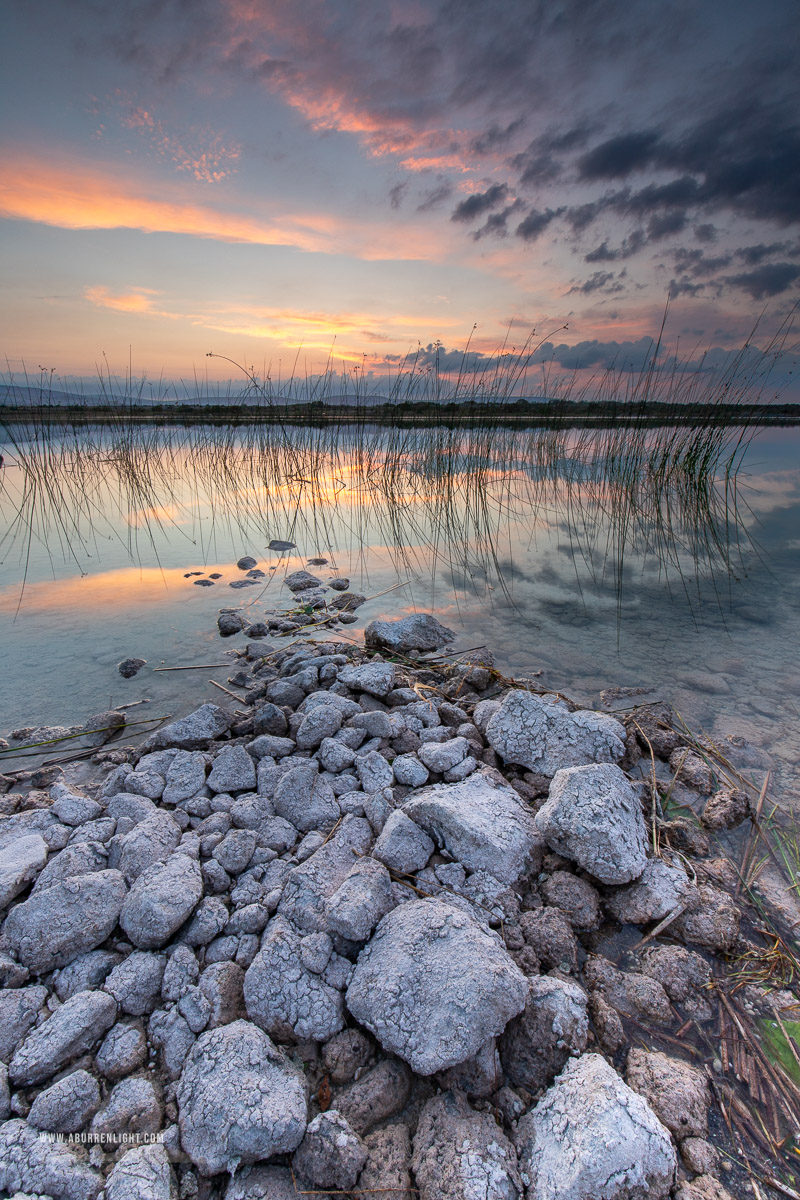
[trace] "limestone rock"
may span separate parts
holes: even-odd
[[[135,1147],[125,1152],[115,1165],[106,1182],[106,1200],[177,1200],[178,1191],[173,1170],[165,1146],[160,1144],[149,1144]]]
[[[261,949],[247,970],[244,981],[244,996],[248,1017],[262,1029],[277,1036],[290,1032],[297,1037],[325,1041],[344,1026],[343,1002],[341,993],[303,965],[300,938],[286,920],[276,916],[267,928],[262,941]]]
[[[353,1187],[366,1161],[368,1153],[363,1141],[336,1109],[331,1109],[316,1116],[307,1127],[303,1140],[294,1155],[293,1164],[297,1174],[313,1188],[329,1188],[340,1191]]]
[[[52,1132],[68,1133],[80,1130],[97,1110],[100,1104],[100,1091],[96,1079],[82,1068],[64,1077],[37,1095],[28,1114],[28,1122],[37,1128]]]
[[[119,923],[134,945],[141,949],[150,949],[162,947],[190,916],[203,896],[202,874],[198,862],[184,854],[174,853],[163,863],[156,863],[141,874],[135,882],[122,907]]]
[[[712,1101],[708,1080],[702,1072],[682,1061],[661,1053],[632,1048],[628,1056],[626,1079],[632,1089],[645,1098],[661,1122],[680,1140],[688,1136],[704,1139],[708,1132],[708,1114]]]
[[[16,840],[4,849],[0,861],[0,909],[5,908],[38,874],[45,865],[48,853],[48,847],[41,835],[35,832]]]
[[[587,996],[577,984],[555,977],[541,976],[530,979],[526,1006],[522,1013],[511,1021],[499,1041],[499,1050],[504,1069],[513,1086],[522,1086],[534,1094],[548,1085],[570,1057],[581,1054],[586,1048],[588,1033]]]
[[[39,1132],[22,1120],[13,1119],[0,1125],[0,1191],[10,1196],[22,1191],[28,1196],[46,1196],[53,1200],[96,1200],[104,1185],[103,1177],[91,1168],[68,1146],[41,1139]]]
[[[551,777],[559,770],[591,763],[616,763],[624,756],[625,731],[623,726],[607,714],[582,710],[570,713],[561,706],[522,690],[511,690],[486,724],[485,735],[494,751],[506,762],[525,766],[531,771]]]
[[[373,848],[373,856],[391,869],[406,874],[423,869],[434,851],[435,845],[432,839],[400,809],[396,809],[389,816]]]
[[[87,875],[70,878],[31,896],[11,910],[3,927],[2,941],[26,967],[38,974],[66,965],[79,955],[100,945],[111,933],[117,922],[127,891],[123,875],[115,870],[104,870]]]
[[[334,835],[322,846],[289,873],[278,908],[279,913],[301,930],[308,932],[325,931],[327,927],[326,902],[343,881],[359,857],[367,853],[372,842],[372,832],[368,822],[363,818],[347,815]]]
[[[18,1086],[29,1086],[47,1079],[73,1059],[97,1043],[116,1018],[117,1004],[110,995],[98,991],[86,991],[77,994],[56,1010],[51,1017],[27,1036],[9,1063],[9,1078]]]
[[[365,643],[367,647],[385,648],[403,653],[414,650],[427,651],[439,649],[451,643],[455,638],[455,633],[440,623],[436,618],[429,614],[414,614],[407,617],[392,621],[378,620],[370,622],[365,629]]]
[[[203,749],[213,740],[229,729],[233,719],[218,706],[207,702],[186,717],[165,726],[158,730],[147,739],[144,748],[149,751],[169,747],[177,747],[183,749]]]
[[[328,926],[331,932],[354,942],[365,941],[377,924],[395,906],[390,875],[385,866],[373,858],[365,857],[358,861],[326,903]]]

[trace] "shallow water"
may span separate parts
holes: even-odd
[[[643,686],[672,702],[693,728],[701,727],[717,738],[742,737],[759,749],[749,756],[757,778],[772,763],[785,797],[795,789],[800,699],[800,430],[772,429],[756,435],[724,479],[737,431],[716,452],[708,475],[691,469],[665,480],[644,467],[642,434],[632,447],[621,434],[555,434],[518,431],[256,430],[214,431],[197,428],[139,432],[85,430],[75,434],[18,431],[0,447],[8,464],[0,475],[0,625],[4,657],[0,689],[0,733],[28,724],[72,724],[109,705],[149,698],[128,716],[176,714],[218,694],[208,680],[225,681],[231,666],[225,652],[245,638],[219,639],[215,620],[220,607],[242,607],[254,618],[289,605],[283,576],[316,556],[329,559],[319,577],[347,576],[353,590],[372,597],[342,635],[357,640],[369,619],[430,610],[458,632],[458,649],[488,644],[501,671],[522,676],[541,671],[542,683],[595,704],[602,688]],[[251,589],[233,590],[227,585],[244,574],[234,564],[243,553],[255,557],[267,576]],[[120,678],[116,664],[129,655],[147,659],[148,666],[131,681]],[[195,586],[187,571],[221,572],[214,587]],[[199,671],[153,673],[152,667],[220,663]],[[289,555],[265,549],[273,537],[298,543]]]

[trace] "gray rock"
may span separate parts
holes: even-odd
[[[188,987],[196,983],[199,975],[199,967],[196,955],[189,945],[182,942],[177,945],[167,960],[162,979],[161,994],[165,1001],[178,1001]]]
[[[157,1010],[150,1018],[148,1025],[149,1040],[160,1053],[161,1066],[170,1079],[177,1079],[194,1044],[195,1037],[184,1017],[175,1009],[168,1010]]]
[[[348,1028],[334,1035],[322,1048],[321,1058],[324,1069],[333,1083],[339,1085],[351,1082],[355,1076],[374,1060],[374,1052],[371,1041],[358,1028]]]
[[[257,842],[256,834],[251,829],[233,829],[225,835],[221,842],[216,846],[213,852],[213,857],[229,875],[237,875],[246,869],[253,855]]]
[[[122,873],[114,870],[104,870],[89,875],[70,878],[32,896],[12,909],[3,925],[3,942],[26,967],[38,974],[66,965],[79,955],[100,945],[109,935],[116,925],[127,891]]]
[[[396,674],[394,664],[382,662],[370,662],[359,665],[340,668],[338,680],[353,690],[364,692],[379,699],[387,696],[394,688]]]
[[[185,1020],[192,1032],[196,1034],[201,1032],[207,1027],[211,1013],[211,1003],[202,993],[197,986],[192,985],[188,988],[179,1001],[177,1007],[180,1014]]]
[[[360,1138],[336,1109],[330,1109],[314,1118],[307,1127],[305,1135],[293,1158],[293,1165],[298,1175],[313,1188],[330,1188],[341,1191],[354,1186],[367,1158],[367,1149]]]
[[[559,770],[553,778],[548,798],[535,817],[536,826],[552,849],[570,859],[603,883],[622,884],[637,879],[646,867],[647,833],[638,796],[618,766],[599,763]]]
[[[307,1099],[302,1075],[259,1028],[247,1021],[239,1021],[201,1034],[182,1072],[177,1091],[182,1146],[203,1175],[215,1175],[255,1161],[295,1150],[305,1133],[307,1121]]]
[[[55,802],[51,805],[51,811],[58,819],[62,823],[73,827],[97,818],[102,814],[102,807],[95,801],[81,794],[75,792],[65,784],[58,782],[49,789],[50,798]]]
[[[468,755],[453,767],[443,772],[443,779],[449,783],[455,783],[463,781],[477,769],[479,762],[473,755]]]
[[[113,996],[122,1011],[131,1015],[139,1016],[152,1012],[157,1006],[160,995],[166,960],[164,955],[135,950],[121,963],[113,968],[102,988]]]
[[[397,756],[392,763],[392,768],[395,780],[398,784],[415,788],[424,786],[430,776],[428,770],[415,754],[403,754]]]
[[[345,1000],[352,1015],[378,1038],[384,1048],[407,1061],[418,1074],[428,1075],[470,1059],[488,1039],[502,1032],[509,1020],[525,1008],[528,984],[497,938],[484,931],[466,912],[440,900],[420,900],[401,905],[384,918],[367,947],[361,952]]]
[[[26,1200],[45,1197],[49,1200],[95,1200],[105,1185],[102,1175],[87,1166],[77,1153],[65,1145],[42,1139],[39,1133],[24,1121],[15,1119],[0,1124],[0,1190],[11,1196],[24,1191]]]
[[[678,859],[673,866],[661,858],[647,859],[643,872],[634,883],[618,889],[606,898],[606,909],[621,923],[643,924],[661,920],[680,907],[696,903],[697,889],[690,881]]]
[[[519,1120],[517,1139],[522,1174],[528,1183],[528,1194],[539,1200],[594,1200],[601,1196],[608,1200],[664,1200],[671,1192],[677,1164],[676,1155],[668,1133],[645,1101],[634,1093],[599,1054],[588,1054],[571,1061],[535,1107]]]
[[[585,984],[594,992],[598,992],[616,1011],[632,1016],[637,1019],[658,1024],[671,1024],[673,1012],[666,992],[660,981],[635,971],[621,971],[601,955],[591,955],[584,964],[583,975]]]
[[[348,729],[364,731],[365,736],[383,738],[391,738],[395,732],[395,727],[392,720],[386,712],[376,710],[356,713],[348,720]],[[395,715],[393,720],[397,722],[400,718]]]
[[[504,883],[514,883],[541,853],[542,840],[533,815],[515,790],[481,773],[462,783],[435,785],[416,793],[403,807],[403,812],[469,870],[486,870]]]
[[[206,781],[207,786],[215,793],[224,793],[252,791],[256,788],[256,773],[254,761],[243,746],[225,746],[215,757],[211,771]]]
[[[162,798],[164,804],[175,805],[196,795],[205,784],[206,772],[206,757],[203,753],[179,750],[174,756],[167,770],[165,785]]]
[[[342,742],[330,737],[325,737],[320,744],[316,759],[324,769],[333,773],[339,773],[352,766],[356,756],[355,751]]]
[[[182,831],[175,819],[166,811],[158,810],[151,816],[135,825],[128,833],[114,839],[109,857],[109,866],[121,871],[129,886],[149,867],[156,863],[163,863],[181,841]]]
[[[247,749],[250,754],[259,760],[267,757],[278,759],[293,754],[296,748],[294,740],[288,737],[266,734],[261,734],[248,744]]]
[[[58,999],[63,1002],[80,991],[101,988],[108,974],[122,959],[122,954],[105,950],[94,950],[80,956],[64,968],[56,972],[53,977],[53,982]]]
[[[677,918],[670,928],[670,932],[676,937],[718,953],[726,953],[732,950],[738,937],[741,914],[741,910],[727,893],[708,885],[700,885],[697,890],[697,899],[693,906]]]
[[[20,1042],[35,1024],[41,1009],[48,997],[48,990],[44,986],[33,985],[28,987],[15,988],[0,991],[0,1061],[7,1062]]]
[[[224,610],[219,615],[217,619],[218,628],[220,636],[227,637],[237,635],[244,627],[245,621],[242,615],[236,611],[228,610]]]
[[[592,763],[618,762],[624,755],[625,730],[621,724],[606,714],[582,710],[570,713],[561,706],[522,690],[511,690],[486,724],[485,735],[491,746],[505,762],[524,766],[533,771],[550,777],[562,769]]]
[[[135,1071],[147,1061],[147,1043],[141,1026],[137,1023],[125,1023],[121,1022],[112,1026],[101,1043],[95,1058],[96,1067],[107,1080],[115,1081]]]
[[[294,593],[305,591],[313,588],[322,586],[322,580],[310,573],[301,569],[287,575],[284,581],[285,585]]]
[[[383,916],[395,906],[390,875],[386,867],[374,858],[365,857],[357,862],[327,902],[326,906],[328,925],[331,932],[354,942],[365,941]]]
[[[376,751],[358,756],[355,761],[356,770],[363,789],[367,793],[380,791],[393,785],[394,778],[392,767],[382,755]]]
[[[237,1172],[235,1178],[231,1180],[224,1195],[224,1200],[297,1200],[298,1194],[297,1187],[288,1168],[276,1166],[255,1166]],[[318,1200],[334,1200],[328,1194],[317,1192]]]
[[[4,849],[0,861],[0,909],[5,908],[38,874],[45,865],[48,853],[48,847],[41,835],[35,832],[16,840]]]
[[[145,771],[140,768],[126,777],[125,788],[129,793],[143,795],[155,801],[162,797],[165,784],[165,777],[155,771]]]
[[[149,1144],[135,1147],[125,1152],[115,1165],[106,1182],[106,1200],[177,1200],[178,1192],[173,1171],[166,1147],[160,1144]]]
[[[255,710],[253,716],[255,736],[270,735],[282,738],[286,733],[288,726],[286,715],[275,703],[267,702]]]
[[[335,705],[342,714],[343,722],[362,712],[358,703],[351,699],[328,690],[320,690],[308,694],[301,703],[298,710],[299,713],[308,713],[315,707],[319,705]]]
[[[437,1074],[436,1082],[443,1091],[458,1090],[470,1099],[487,1098],[498,1090],[498,1085],[503,1076],[496,1039],[491,1038],[472,1059]]]
[[[228,910],[222,901],[216,897],[206,897],[200,902],[183,934],[183,940],[190,946],[201,946],[206,945],[222,932],[230,918]]]
[[[412,1165],[421,1200],[462,1200],[466,1197],[479,1197],[483,1200],[522,1200],[523,1188],[514,1147],[504,1135],[491,1114],[474,1112],[461,1094],[449,1092],[428,1100],[422,1110],[414,1140]]]
[[[300,937],[285,920],[277,916],[267,928],[262,941],[262,947],[247,971],[244,980],[244,996],[248,1017],[262,1029],[276,1036],[284,1036],[288,1030],[296,1037],[325,1041],[344,1026],[343,1000],[340,991],[326,983],[322,976],[304,965]]]
[[[411,1151],[408,1129],[403,1125],[395,1124],[369,1134],[363,1139],[369,1155],[358,1181],[358,1188],[361,1193],[380,1195],[385,1192],[393,1200],[413,1200],[410,1171]]]
[[[11,1113],[11,1099],[6,1066],[0,1062],[0,1124],[8,1120]]]
[[[397,809],[390,814],[373,848],[373,856],[391,869],[401,873],[412,873],[424,868],[435,849],[435,844],[425,831],[407,816],[404,811]]]
[[[154,1134],[161,1128],[163,1119],[163,1108],[160,1089],[152,1079],[142,1076],[133,1076],[123,1079],[114,1086],[105,1103],[92,1120],[91,1128],[93,1133],[110,1135],[128,1132]]]
[[[115,1020],[117,1007],[112,997],[100,991],[86,991],[77,994],[65,1003],[43,1024],[29,1033],[9,1063],[9,1078],[19,1086],[29,1086],[47,1079],[74,1058],[96,1044]]]
[[[93,841],[81,841],[70,844],[53,856],[38,876],[32,890],[33,895],[55,884],[77,875],[85,875],[106,869],[108,865],[108,855],[105,849],[100,843]]]
[[[118,671],[123,678],[133,678],[143,666],[146,665],[146,660],[138,657],[132,657],[121,661],[118,665]]]
[[[375,1126],[400,1112],[408,1101],[411,1089],[411,1074],[405,1063],[395,1058],[382,1060],[337,1095],[335,1101],[335,1106],[357,1132],[362,1135]]]
[[[468,754],[469,744],[465,738],[456,737],[438,743],[425,741],[420,747],[417,753],[420,760],[429,770],[440,773],[448,771],[464,761]]]
[[[219,962],[207,966],[200,976],[199,987],[201,994],[209,1002],[208,1025],[211,1029],[231,1022],[245,1015],[243,994],[244,972],[235,962]]]
[[[369,623],[365,630],[365,646],[370,647],[383,647],[404,653],[413,650],[426,651],[435,650],[451,643],[455,638],[455,633],[429,614],[416,614],[397,620],[388,621],[378,620]]]
[[[205,703],[194,712],[186,717],[162,727],[149,737],[145,744],[147,751],[168,747],[176,747],[184,749],[203,749],[212,741],[230,728],[233,718],[216,705],[211,703]]]
[[[122,818],[128,818],[132,824],[125,826],[129,829],[134,825],[155,815],[159,811],[154,802],[147,798],[132,793],[118,792],[110,800],[106,808],[106,815],[119,822]]]
[[[277,910],[298,929],[308,932],[326,931],[327,926],[326,901],[343,881],[358,858],[369,852],[372,839],[372,831],[366,819],[348,815],[330,839],[304,862],[289,872]]]
[[[306,935],[300,940],[300,959],[304,967],[313,974],[320,975],[324,972],[331,958],[333,951],[333,943],[331,938],[327,933],[320,932]]]
[[[588,1033],[587,995],[575,983],[555,977],[542,976],[530,979],[527,1002],[524,1011],[510,1022],[499,1041],[499,1052],[504,1069],[512,1085],[522,1087],[535,1094],[548,1085],[563,1067],[569,1057],[581,1054],[586,1048]]]
[[[273,801],[275,812],[296,828],[304,832],[324,828],[330,828],[339,819],[340,811],[332,790],[328,784],[319,778],[319,763],[311,760],[287,772],[276,786]]]
[[[162,947],[191,915],[203,895],[202,874],[197,862],[183,854],[175,853],[164,863],[156,863],[139,876],[123,904],[119,923],[134,945],[141,949],[150,949]]]
[[[100,1091],[96,1079],[82,1068],[64,1077],[37,1095],[28,1114],[28,1122],[37,1128],[52,1132],[68,1133],[79,1131],[100,1107]]]
[[[334,705],[319,704],[304,716],[296,734],[296,744],[299,749],[314,749],[326,738],[331,738],[342,726],[342,712]]]

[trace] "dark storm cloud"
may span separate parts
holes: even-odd
[[[642,131],[613,137],[601,143],[578,160],[578,177],[583,180],[616,179],[626,177],[635,170],[640,170],[652,163],[655,148],[661,136],[657,131]]]
[[[522,206],[520,201],[516,200],[499,212],[490,215],[482,226],[472,234],[473,240],[478,241],[488,236],[497,237],[505,237],[508,233],[508,218]]]
[[[505,149],[514,136],[524,123],[524,119],[520,117],[501,127],[494,122],[483,132],[472,139],[470,143],[470,148],[475,154],[483,156],[500,151]]]
[[[459,203],[451,215],[451,220],[457,222],[469,222],[481,217],[502,203],[508,195],[508,187],[504,184],[491,185],[485,192],[471,194]]]

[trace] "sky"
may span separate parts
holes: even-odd
[[[756,323],[767,340],[800,297],[800,16],[793,0],[382,0],[28,0],[5,8],[1,56],[0,347],[12,376],[92,377],[97,371],[169,379],[226,379],[239,373],[227,359],[277,378],[317,370],[329,359],[380,378],[407,361],[456,363],[467,343],[479,367],[544,342],[537,357],[586,371],[640,365],[671,301],[665,341],[692,362],[708,347],[717,358],[742,344]]]

